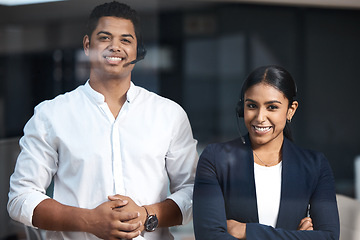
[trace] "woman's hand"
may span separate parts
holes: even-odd
[[[307,217],[303,218],[300,222],[299,227],[298,225],[298,230],[314,230],[313,227],[312,219],[310,217]]]
[[[229,234],[238,239],[242,240],[246,239],[246,223],[236,222],[238,221],[232,220],[227,220],[227,229]],[[307,231],[314,230],[313,227],[312,219],[309,217],[304,217],[300,222],[298,229],[299,230]]]
[[[236,222],[238,221],[232,220],[227,220],[227,229],[229,234],[238,239],[246,239],[246,223]]]

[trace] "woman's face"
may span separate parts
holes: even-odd
[[[283,130],[287,120],[291,120],[297,108],[298,104],[295,100],[289,107],[289,101],[282,92],[270,85],[265,83],[258,83],[247,90],[244,95],[244,121],[249,133],[250,139],[253,147],[256,147],[271,143],[275,143],[282,144],[283,140]]]

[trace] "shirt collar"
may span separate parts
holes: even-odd
[[[100,104],[105,102],[105,97],[100,93],[96,91],[92,88],[91,87],[89,83],[89,80],[86,81],[84,88],[85,86],[85,91],[94,99],[96,103]],[[131,83],[130,81],[130,87],[126,94],[127,100],[127,102],[131,103],[136,97],[138,94],[138,90],[132,81]]]
[[[132,102],[136,97],[137,96],[139,91],[137,87],[136,89],[136,87],[132,81],[130,84],[130,87],[128,91],[127,92],[127,100],[129,103],[133,103]]]

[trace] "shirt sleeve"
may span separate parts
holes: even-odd
[[[17,160],[14,172],[10,179],[10,188],[8,196],[9,196],[7,207],[10,217],[17,221],[21,222],[26,225],[34,227],[32,224],[32,218],[35,207],[42,201],[49,198],[46,194],[46,190],[51,183],[52,177],[55,173],[57,168],[57,153],[49,142],[49,138],[50,132],[46,125],[46,120],[38,113],[36,107],[34,116],[27,123],[24,128],[24,135],[20,140],[20,145],[21,151]]]
[[[192,218],[192,199],[196,165],[198,160],[198,156],[196,148],[197,142],[193,137],[191,127],[186,113],[181,108],[180,115],[174,127],[175,131],[166,156],[166,166],[170,182],[170,195],[167,197],[175,202],[181,210],[183,218],[183,224],[188,223]]]
[[[204,150],[200,157],[196,172],[196,176],[194,190],[194,204],[193,208],[194,218],[194,229],[196,240],[236,240],[236,238],[230,235],[227,231],[227,219],[225,209],[225,204],[221,188],[217,178],[216,167],[214,161],[214,155],[211,145],[210,145],[204,149]]]

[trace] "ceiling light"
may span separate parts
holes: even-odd
[[[61,1],[65,1],[63,0],[0,0],[0,5],[12,6],[23,5],[36,4],[41,3],[54,2]]]

